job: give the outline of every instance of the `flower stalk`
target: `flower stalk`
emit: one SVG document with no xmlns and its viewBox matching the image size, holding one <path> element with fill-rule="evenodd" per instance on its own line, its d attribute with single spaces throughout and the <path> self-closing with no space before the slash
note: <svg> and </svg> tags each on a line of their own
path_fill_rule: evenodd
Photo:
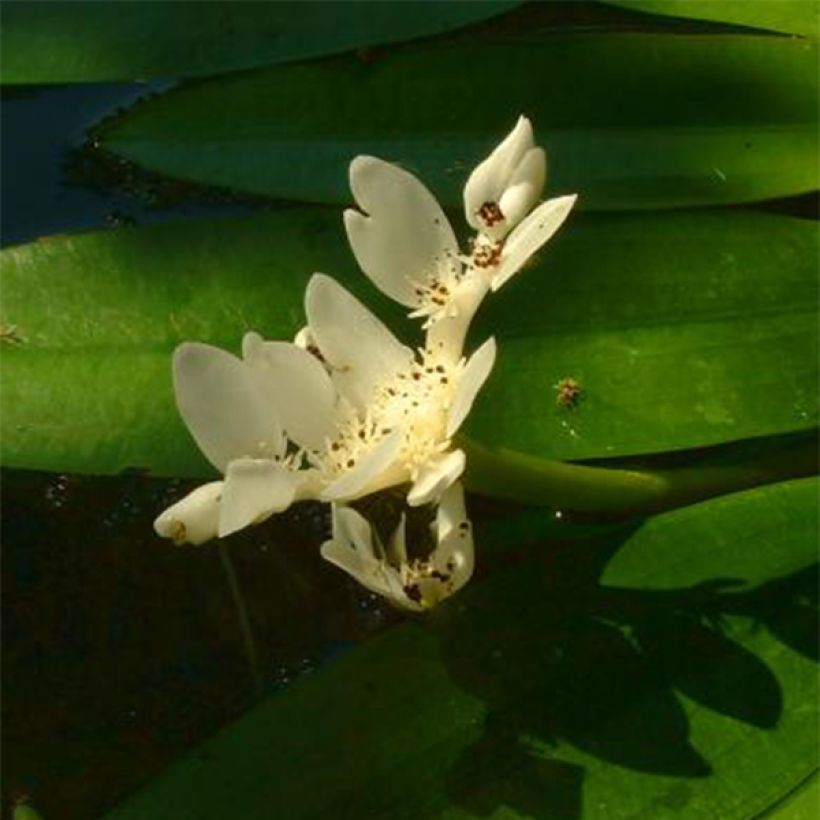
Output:
<svg viewBox="0 0 820 820">
<path fill-rule="evenodd" d="M 637 467 L 603 467 L 549 460 L 510 450 L 485 446 L 463 436 L 459 436 L 459 445 L 466 453 L 469 466 L 464 482 L 469 491 L 522 503 L 590 513 L 617 513 L 619 517 L 655 514 L 721 495 L 789 479 L 815 475 L 820 467 L 816 434 L 809 436 L 797 436 L 785 446 L 767 448 L 764 442 L 744 448 L 724 445 L 704 455 L 699 463 L 665 468 Z"/>
</svg>

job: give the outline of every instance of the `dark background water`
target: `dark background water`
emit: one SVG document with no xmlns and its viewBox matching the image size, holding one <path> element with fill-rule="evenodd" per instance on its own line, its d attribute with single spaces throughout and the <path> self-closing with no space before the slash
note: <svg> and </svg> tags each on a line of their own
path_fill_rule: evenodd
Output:
<svg viewBox="0 0 820 820">
<path fill-rule="evenodd" d="M 170 87 L 170 82 L 124 84 L 109 83 L 56 86 L 7 87 L 3 89 L 2 146 L 2 220 L 0 224 L 2 244 L 7 245 L 30 241 L 39 237 L 80 230 L 240 212 L 248 207 L 232 202 L 203 204 L 208 194 L 191 186 L 177 186 L 177 195 L 170 198 L 170 184 L 153 183 L 149 174 L 140 175 L 137 186 L 133 178 L 127 183 L 124 163 L 116 177 L 113 166 L 105 164 L 101 152 L 94 152 L 87 142 L 87 131 L 92 125 L 143 97 Z"/>
</svg>

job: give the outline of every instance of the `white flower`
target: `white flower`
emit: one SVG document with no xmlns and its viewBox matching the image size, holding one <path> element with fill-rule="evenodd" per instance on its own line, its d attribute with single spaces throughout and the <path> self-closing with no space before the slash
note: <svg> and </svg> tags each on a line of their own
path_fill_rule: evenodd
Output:
<svg viewBox="0 0 820 820">
<path fill-rule="evenodd" d="M 460 483 L 455 483 L 442 496 L 431 530 L 435 546 L 425 559 L 408 560 L 405 542 L 405 520 L 404 515 L 387 545 L 383 545 L 367 520 L 353 509 L 338 504 L 333 507 L 333 535 L 321 548 L 322 556 L 342 569 L 368 589 L 383 596 L 402 609 L 418 612 L 431 608 L 460 589 L 471 577 L 474 565 L 474 551 L 471 525 L 466 516 L 463 490 Z"/>
<path fill-rule="evenodd" d="M 331 278 L 316 273 L 307 286 L 305 304 L 308 325 L 297 336 L 296 344 L 263 341 L 252 333 L 245 340 L 245 355 L 249 366 L 268 383 L 279 386 L 278 411 L 286 435 L 297 444 L 322 481 L 321 499 L 346 502 L 397 484 L 411 483 L 407 502 L 414 506 L 437 499 L 462 473 L 466 461 L 462 450 L 452 449 L 451 439 L 466 417 L 495 360 L 495 341 L 489 338 L 467 361 L 445 355 L 441 347 L 427 347 L 414 351 L 399 342 L 386 326 L 351 294 Z"/>
<path fill-rule="evenodd" d="M 471 174 L 464 191 L 467 221 L 478 231 L 468 255 L 461 255 L 452 227 L 432 194 L 412 174 L 374 157 L 359 156 L 350 165 L 350 185 L 360 211 L 348 209 L 343 216 L 351 247 L 362 270 L 386 295 L 412 309 L 411 316 L 427 317 L 428 343 L 443 344 L 443 352 L 455 361 L 459 358 L 469 323 L 488 290 L 498 290 L 559 229 L 576 200 L 575 194 L 547 200 L 531 210 L 539 198 L 544 184 L 546 163 L 543 150 L 534 145 L 530 122 L 522 116 L 511 133 Z"/>
<path fill-rule="evenodd" d="M 375 315 L 335 281 L 319 273 L 310 278 L 305 297 L 306 325 L 292 342 L 266 341 L 253 332 L 244 337 L 242 359 L 208 345 L 186 343 L 176 350 L 173 367 L 176 398 L 180 413 L 201 450 L 225 478 L 198 488 L 158 517 L 154 526 L 159 535 L 196 544 L 229 534 L 287 508 L 295 499 L 316 498 L 333 502 L 333 539 L 322 546 L 322 555 L 402 608 L 421 612 L 453 593 L 467 582 L 473 570 L 473 542 L 460 483 L 466 455 L 451 442 L 493 367 L 497 348 L 491 337 L 466 360 L 463 349 L 468 326 L 485 295 L 505 283 L 559 228 L 575 202 L 575 196 L 558 197 L 536 206 L 547 174 L 544 151 L 535 145 L 529 121 L 522 116 L 511 133 L 472 173 L 463 192 L 467 221 L 477 232 L 466 255 L 460 253 L 453 229 L 433 196 L 413 175 L 374 157 L 356 157 L 349 170 L 352 191 L 361 211 L 346 210 L 344 219 L 350 243 L 360 267 L 381 290 L 425 319 L 425 343 L 415 351 L 401 343 Z M 432 529 L 436 545 L 425 560 L 407 560 L 403 520 L 385 548 L 365 519 L 344 504 L 377 491 L 408 483 L 407 504 L 440 503 Z"/>
<path fill-rule="evenodd" d="M 535 146 L 531 122 L 522 115 L 514 128 L 486 159 L 475 168 L 465 185 L 464 194 L 465 214 L 468 224 L 479 232 L 494 239 L 502 238 L 530 211 L 540 197 L 546 178 L 546 155 L 542 148 Z"/>
<path fill-rule="evenodd" d="M 495 360 L 495 342 L 490 338 L 467 361 L 443 355 L 440 349 L 426 348 L 414 351 L 403 345 L 363 304 L 330 278 L 317 273 L 307 286 L 305 303 L 308 325 L 293 342 L 265 341 L 256 333 L 245 334 L 242 359 L 207 344 L 185 343 L 176 350 L 172 364 L 177 407 L 199 448 L 226 479 L 199 488 L 161 514 L 154 523 L 156 532 L 177 542 L 202 543 L 216 536 L 223 537 L 286 509 L 295 500 L 309 498 L 346 502 L 388 487 L 409 482 L 408 504 L 417 505 L 436 499 L 464 472 L 464 451 L 452 448 L 451 438 L 465 419 Z"/>
<path fill-rule="evenodd" d="M 178 542 L 202 543 L 216 536 L 225 536 L 287 508 L 296 499 L 310 496 L 316 489 L 315 471 L 302 470 L 302 454 L 290 452 L 281 424 L 283 394 L 280 386 L 271 383 L 247 362 L 215 347 L 197 343 L 186 343 L 178 347 L 173 357 L 173 375 L 177 406 L 194 439 L 206 457 L 225 477 L 224 481 L 210 483 L 199 488 L 161 514 L 154 523 L 155 532 Z M 303 411 L 307 416 L 312 412 L 309 406 Z"/>
</svg>

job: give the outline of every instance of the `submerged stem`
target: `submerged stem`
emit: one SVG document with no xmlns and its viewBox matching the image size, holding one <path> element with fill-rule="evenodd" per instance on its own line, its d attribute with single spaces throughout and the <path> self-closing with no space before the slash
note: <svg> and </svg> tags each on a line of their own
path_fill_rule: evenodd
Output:
<svg viewBox="0 0 820 820">
<path fill-rule="evenodd" d="M 220 558 L 226 577 L 232 600 L 236 610 L 246 655 L 250 669 L 255 695 L 261 697 L 263 690 L 263 685 L 256 645 L 251 628 L 249 616 L 244 597 L 240 588 L 233 563 L 227 546 L 223 540 L 217 540 Z"/>
<path fill-rule="evenodd" d="M 466 488 L 478 493 L 525 503 L 563 508 L 571 510 L 639 515 L 652 514 L 687 505 L 708 498 L 786 479 L 816 474 L 818 470 L 817 439 L 801 437 L 769 452 L 710 457 L 697 464 L 667 468 L 639 467 L 635 468 L 601 467 L 553 461 L 506 449 L 488 447 L 462 437 L 459 443 L 467 454 L 468 471 L 465 477 Z"/>
</svg>

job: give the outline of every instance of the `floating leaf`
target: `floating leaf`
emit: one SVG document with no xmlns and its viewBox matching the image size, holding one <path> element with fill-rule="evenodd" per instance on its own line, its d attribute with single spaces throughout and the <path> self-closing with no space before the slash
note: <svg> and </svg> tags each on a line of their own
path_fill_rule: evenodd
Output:
<svg viewBox="0 0 820 820">
<path fill-rule="evenodd" d="M 605 0 L 610 4 L 638 11 L 678 17 L 738 24 L 756 28 L 803 35 L 816 38 L 820 32 L 820 5 L 812 0 L 757 0 L 753 2 L 746 0 Z"/>
<path fill-rule="evenodd" d="M 817 480 L 806 480 L 748 492 L 657 518 L 628 535 L 620 529 L 586 544 L 570 538 L 541 545 L 543 565 L 524 564 L 474 584 L 425 618 L 390 630 L 263 703 L 109 815 L 109 820 L 176 818 L 180 805 L 195 820 L 224 817 L 229 811 L 242 816 L 379 818 L 390 815 L 398 804 L 404 817 L 579 817 L 611 820 L 668 814 L 691 820 L 709 815 L 744 820 L 774 806 L 816 768 L 817 665 L 784 646 L 758 623 L 817 583 L 791 571 L 815 560 Z M 738 592 L 713 582 L 734 572 L 754 583 Z M 597 578 L 602 564 L 614 549 L 615 563 L 632 551 L 634 560 Z M 702 642 L 674 644 L 684 627 Z M 745 549 L 740 565 L 730 543 L 730 538 Z M 771 576 L 771 571 L 790 571 L 784 579 Z M 670 658 L 686 673 L 670 670 Z"/>
<path fill-rule="evenodd" d="M 467 433 L 484 443 L 558 458 L 586 458 L 689 447 L 813 426 L 818 422 L 817 309 L 818 232 L 815 223 L 759 214 L 715 213 L 642 216 L 628 215 L 570 221 L 543 252 L 537 268 L 527 269 L 489 301 L 472 335 L 477 342 L 493 332 L 504 337 L 495 371 L 467 423 Z M 580 394 L 571 403 L 562 402 L 560 383 L 568 377 L 577 381 Z"/>
<path fill-rule="evenodd" d="M 766 817 L 770 820 L 814 820 L 820 812 L 820 779 L 816 771 L 810 778 L 790 795 Z"/>
<path fill-rule="evenodd" d="M 602 457 L 686 448 L 813 427 L 817 420 L 816 230 L 810 222 L 752 212 L 573 218 L 541 259 L 489 300 L 474 337 L 477 341 L 494 332 L 500 340 L 499 363 L 468 421 L 468 432 L 480 442 L 553 458 Z M 397 328 L 408 325 L 400 309 L 379 296 L 353 263 L 338 214 L 320 210 L 290 210 L 246 219 L 171 224 L 44 240 L 4 251 L 2 417 L 5 464 L 39 469 L 110 472 L 138 466 L 162 474 L 208 474 L 174 407 L 170 375 L 170 352 L 183 339 L 204 341 L 237 351 L 243 333 L 253 328 L 271 338 L 290 338 L 303 323 L 302 293 L 311 271 L 320 270 L 337 276 Z M 559 406 L 554 384 L 570 374 L 578 379 L 582 390 L 577 406 Z"/>
<path fill-rule="evenodd" d="M 484 156 L 523 111 L 531 116 L 551 159 L 550 186 L 555 193 L 579 192 L 581 209 L 662 208 L 750 201 L 811 191 L 817 184 L 818 77 L 816 44 L 783 38 L 733 35 L 710 36 L 641 34 L 489 34 L 446 42 L 396 48 L 370 63 L 349 56 L 198 82 L 141 104 L 102 127 L 97 136 L 105 147 L 152 170 L 197 181 L 270 196 L 322 202 L 348 202 L 347 165 L 356 153 L 374 154 L 413 169 L 447 204 L 460 204 L 465 173 Z"/>
<path fill-rule="evenodd" d="M 377 4 L 317 2 L 280 2 L 270 3 L 209 2 L 205 4 L 170 2 L 120 2 L 113 4 L 94 2 L 10 2 L 4 3 L 2 73 L 2 83 L 55 83 L 192 77 L 341 52 L 435 34 L 493 16 L 519 4 L 506 0 L 477 3 L 453 2 L 398 2 Z"/>
</svg>

